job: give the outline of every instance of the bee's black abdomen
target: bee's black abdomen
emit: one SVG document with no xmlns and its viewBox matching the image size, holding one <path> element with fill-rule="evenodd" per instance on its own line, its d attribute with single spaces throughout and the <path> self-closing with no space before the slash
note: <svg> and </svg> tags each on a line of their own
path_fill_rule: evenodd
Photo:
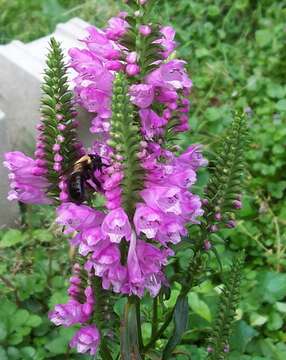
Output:
<svg viewBox="0 0 286 360">
<path fill-rule="evenodd" d="M 68 182 L 68 190 L 69 196 L 71 201 L 73 201 L 77 203 L 82 203 L 85 199 L 85 192 L 84 179 L 81 173 L 79 172 L 78 172 L 71 175 L 70 176 Z"/>
</svg>

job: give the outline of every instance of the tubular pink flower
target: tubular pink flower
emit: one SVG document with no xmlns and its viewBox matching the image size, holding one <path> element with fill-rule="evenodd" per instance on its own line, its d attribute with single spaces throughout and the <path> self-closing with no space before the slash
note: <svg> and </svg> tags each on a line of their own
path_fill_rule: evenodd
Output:
<svg viewBox="0 0 286 360">
<path fill-rule="evenodd" d="M 105 235 L 109 236 L 111 242 L 118 243 L 124 238 L 127 240 L 131 239 L 130 238 L 131 232 L 131 226 L 129 222 L 128 216 L 122 208 L 118 208 L 109 212 L 107 216 L 104 219 L 102 225 L 102 231 Z"/>
<path fill-rule="evenodd" d="M 162 216 L 163 214 L 148 207 L 142 204 L 138 204 L 137 207 L 134 217 L 134 223 L 137 234 L 140 235 L 141 232 L 145 234 L 148 239 L 156 238 L 155 237 L 162 223 Z"/>
<path fill-rule="evenodd" d="M 34 172 L 34 169 L 38 169 L 36 161 L 22 153 L 23 152 L 16 151 L 10 152 L 4 154 L 5 160 L 3 164 L 10 172 L 9 177 L 10 181 L 10 185 L 12 189 L 8 195 L 8 200 L 15 200 L 20 201 L 27 204 L 50 204 L 53 202 L 45 195 L 49 187 L 49 183 L 42 175 L 43 172 L 39 171 L 38 170 L 38 174 Z"/>
<path fill-rule="evenodd" d="M 136 105 L 141 108 L 145 108 L 149 107 L 152 103 L 154 98 L 154 90 L 153 85 L 144 84 L 141 84 L 137 85 L 133 85 L 130 87 L 130 91 L 131 101 Z"/>
<path fill-rule="evenodd" d="M 81 231 L 92 226 L 95 227 L 99 226 L 102 222 L 104 215 L 102 212 L 93 209 L 85 205 L 77 205 L 73 203 L 69 202 L 61 205 L 57 208 L 57 217 L 56 221 L 60 224 L 65 226 L 65 233 L 70 233 L 76 231 Z"/>
<path fill-rule="evenodd" d="M 141 130 L 146 139 L 149 140 L 153 139 L 155 137 L 163 134 L 163 128 L 167 123 L 167 121 L 163 118 L 159 116 L 153 110 L 149 109 L 143 109 L 138 112 L 140 113 L 139 114 L 141 119 L 141 123 L 142 125 Z"/>
<path fill-rule="evenodd" d="M 109 25 L 105 31 L 106 37 L 111 40 L 117 40 L 125 34 L 130 26 L 129 25 L 125 20 L 120 17 L 113 17 L 108 21 L 108 25 Z"/>
<path fill-rule="evenodd" d="M 76 348 L 78 353 L 87 353 L 91 355 L 95 355 L 100 341 L 100 335 L 99 331 L 95 325 L 89 325 L 84 327 L 83 327 L 79 330 L 76 332 L 74 336 L 70 342 L 70 346 L 74 348 Z"/>
</svg>

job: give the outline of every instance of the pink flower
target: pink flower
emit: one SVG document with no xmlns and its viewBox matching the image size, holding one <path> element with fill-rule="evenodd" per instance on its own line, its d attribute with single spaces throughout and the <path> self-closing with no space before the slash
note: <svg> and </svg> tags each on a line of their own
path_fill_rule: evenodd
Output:
<svg viewBox="0 0 286 360">
<path fill-rule="evenodd" d="M 155 297 L 158 293 L 161 287 L 161 282 L 164 278 L 164 277 L 161 271 L 163 265 L 167 264 L 167 257 L 171 254 L 168 252 L 162 251 L 144 241 L 136 239 L 135 233 L 132 233 L 127 260 L 128 276 L 128 281 L 123 288 L 122 291 L 130 294 L 132 293 L 140 297 L 144 295 L 145 288 L 149 290 L 151 296 Z"/>
<path fill-rule="evenodd" d="M 151 139 L 155 136 L 158 136 L 162 134 L 163 126 L 165 126 L 167 122 L 165 119 L 157 115 L 153 110 L 149 109 L 143 109 L 138 112 L 140 113 L 139 114 L 141 119 L 142 129 L 141 127 L 142 132 L 146 139 Z"/>
<path fill-rule="evenodd" d="M 124 210 L 122 208 L 118 208 L 109 212 L 105 218 L 102 224 L 102 231 L 105 235 L 109 236 L 111 242 L 118 243 L 125 237 L 126 241 L 130 239 L 131 231 L 131 226 L 129 222 L 128 217 Z"/>
<path fill-rule="evenodd" d="M 59 224 L 66 226 L 65 233 L 69 233 L 75 231 L 80 231 L 90 227 L 97 227 L 101 225 L 104 215 L 102 212 L 95 210 L 85 205 L 77 205 L 73 203 L 69 202 L 61 205 L 57 208 L 57 214 L 58 216 L 56 220 Z"/>
<path fill-rule="evenodd" d="M 129 248 L 127 261 L 128 277 L 128 282 L 131 287 L 131 292 L 132 292 L 139 296 L 144 294 L 139 292 L 139 294 L 136 290 L 136 287 L 142 287 L 141 283 L 144 281 L 139 263 L 138 256 L 136 250 L 136 236 L 134 232 L 132 232 Z M 143 287 L 143 291 L 144 293 L 144 289 Z"/>
<path fill-rule="evenodd" d="M 138 58 L 138 54 L 136 52 L 132 52 L 128 54 L 126 58 L 127 63 L 131 64 L 135 64 L 137 62 Z"/>
<path fill-rule="evenodd" d="M 163 36 L 162 38 L 154 42 L 161 44 L 162 46 L 165 50 L 163 53 L 164 58 L 168 58 L 170 54 L 174 51 L 176 47 L 176 43 L 174 40 L 176 32 L 175 31 L 171 26 L 164 26 L 166 27 L 162 27 L 160 31 Z"/>
<path fill-rule="evenodd" d="M 163 244 L 170 242 L 174 244 L 178 244 L 181 240 L 181 236 L 185 236 L 187 233 L 187 231 L 184 226 L 183 223 L 182 219 L 178 217 L 174 217 L 168 216 L 170 217 L 166 217 L 165 221 L 160 228 L 157 237 L 158 241 L 162 243 Z"/>
<path fill-rule="evenodd" d="M 70 347 L 76 348 L 79 353 L 88 353 L 91 355 L 95 355 L 97 351 L 98 346 L 100 342 L 100 334 L 96 326 L 94 325 L 87 325 L 76 332 L 70 343 Z"/>
<path fill-rule="evenodd" d="M 118 259 L 117 263 L 114 263 L 113 266 L 110 266 L 107 272 L 104 273 L 102 279 L 102 285 L 105 290 L 109 289 L 111 285 L 112 286 L 112 290 L 116 293 L 118 293 L 122 291 L 122 286 L 126 283 L 127 275 L 127 270 L 126 266 L 121 265 L 120 261 Z"/>
<path fill-rule="evenodd" d="M 173 89 L 165 87 L 156 87 L 155 90 L 155 100 L 159 102 L 165 104 L 177 102 L 178 96 L 177 92 Z"/>
<path fill-rule="evenodd" d="M 85 73 L 85 76 L 94 77 L 100 77 L 104 70 L 104 66 L 102 60 L 92 53 L 91 51 L 83 49 L 81 50 L 77 48 L 71 48 L 69 51 L 69 55 L 71 59 L 70 62 L 71 67 L 75 70 L 80 73 L 81 72 Z"/>
<path fill-rule="evenodd" d="M 126 67 L 126 73 L 130 76 L 135 76 L 140 73 L 140 69 L 139 65 L 135 64 L 128 64 Z"/>
<path fill-rule="evenodd" d="M 140 34 L 142 34 L 144 36 L 149 36 L 151 34 L 152 30 L 150 26 L 148 25 L 140 25 L 139 30 Z"/>
<path fill-rule="evenodd" d="M 130 26 L 129 25 L 123 18 L 119 17 L 112 17 L 108 22 L 108 27 L 105 31 L 106 37 L 111 40 L 117 40 L 123 36 L 127 31 Z"/>
<path fill-rule="evenodd" d="M 91 227 L 81 233 L 79 237 L 79 248 L 78 250 L 80 255 L 86 256 L 86 255 L 94 250 L 96 245 L 102 240 L 103 240 L 107 237 L 102 233 L 101 228 L 101 227 Z"/>
<path fill-rule="evenodd" d="M 181 194 L 181 204 L 183 213 L 186 220 L 186 221 L 191 222 L 195 224 L 197 224 L 200 222 L 196 219 L 201 216 L 202 216 L 204 212 L 202 208 L 202 204 L 199 196 L 193 194 L 188 191 L 185 191 L 185 192 Z"/>
<path fill-rule="evenodd" d="M 173 176 L 170 177 L 170 182 L 174 185 L 184 188 L 188 188 L 193 185 L 196 181 L 197 179 L 195 171 L 190 168 L 186 168 L 188 169 L 183 169 L 180 171 L 176 171 Z"/>
<path fill-rule="evenodd" d="M 140 85 L 132 85 L 130 88 L 129 93 L 130 91 L 131 100 L 134 104 L 141 108 L 145 108 L 149 107 L 152 103 L 154 98 L 154 90 L 152 85 L 142 84 L 138 84 Z"/>
<path fill-rule="evenodd" d="M 157 69 L 147 76 L 146 80 L 147 84 L 160 87 L 166 87 L 177 90 L 186 88 L 187 89 L 191 89 L 192 83 L 187 74 L 184 68 L 185 62 L 181 60 L 172 60 L 163 64 Z"/>
<path fill-rule="evenodd" d="M 154 209 L 157 209 L 170 214 L 180 215 L 182 212 L 182 208 L 180 199 L 180 195 L 181 191 L 180 188 L 173 186 L 154 186 L 154 187 L 141 191 L 141 196 L 145 201 L 147 205 Z"/>
<path fill-rule="evenodd" d="M 67 304 L 62 304 L 56 305 L 54 310 L 49 313 L 49 317 L 52 322 L 57 326 L 62 325 L 68 327 L 77 323 L 82 323 L 86 322 L 89 318 L 91 314 L 91 309 L 84 306 L 76 300 L 70 299 Z"/>
<path fill-rule="evenodd" d="M 85 265 L 85 269 L 90 272 L 93 269 L 96 276 L 102 277 L 120 261 L 120 251 L 117 244 L 113 243 L 112 244 L 109 240 L 105 240 L 100 242 L 93 248 L 93 252 L 91 257 Z"/>
<path fill-rule="evenodd" d="M 136 230 L 136 231 L 139 236 L 141 232 L 145 234 L 148 239 L 156 238 L 155 237 L 155 236 L 162 223 L 162 219 L 160 213 L 156 211 L 149 207 L 142 204 L 138 204 L 134 217 L 134 223 Z"/>
<path fill-rule="evenodd" d="M 108 39 L 105 33 L 101 30 L 93 26 L 91 26 L 86 29 L 89 33 L 89 37 L 83 40 L 82 41 L 86 43 L 89 49 L 90 50 L 96 54 L 97 56 L 101 57 L 105 60 L 112 60 L 119 59 L 120 57 L 120 51 L 114 47 L 114 43 Z"/>
<path fill-rule="evenodd" d="M 11 190 L 8 195 L 8 200 L 15 200 L 20 201 L 24 203 L 31 204 L 50 204 L 53 202 L 47 197 L 46 192 L 48 191 L 49 185 L 47 179 L 40 173 L 38 176 L 34 171 L 36 168 L 36 161 L 33 159 L 18 151 L 10 152 L 4 154 L 5 160 L 3 165 L 11 171 L 9 175 Z"/>
<path fill-rule="evenodd" d="M 77 93 L 79 98 L 79 102 L 90 112 L 95 112 L 99 113 L 104 112 L 109 110 L 110 104 L 110 98 L 109 94 L 105 91 L 104 90 L 100 90 L 96 84 L 92 84 L 85 87 L 81 87 L 77 86 L 75 89 L 76 93 Z"/>
<path fill-rule="evenodd" d="M 208 162 L 203 156 L 201 150 L 201 145 L 191 145 L 190 147 L 177 158 L 176 162 L 179 166 L 181 165 L 185 167 L 185 166 L 189 166 L 194 170 L 196 171 L 199 167 L 205 166 L 209 163 Z"/>
</svg>

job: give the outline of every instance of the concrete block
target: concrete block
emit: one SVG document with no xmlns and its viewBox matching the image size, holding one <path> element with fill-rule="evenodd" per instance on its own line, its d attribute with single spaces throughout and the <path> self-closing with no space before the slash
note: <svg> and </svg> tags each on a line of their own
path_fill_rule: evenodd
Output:
<svg viewBox="0 0 286 360">
<path fill-rule="evenodd" d="M 0 228 L 6 226 L 13 226 L 17 217 L 19 208 L 17 203 L 8 201 L 7 196 L 9 189 L 8 177 L 8 173 L 7 169 L 3 169 L 3 174 L 1 170 L 0 183 Z M 0 154 L 1 154 L 0 158 L 1 166 L 4 159 L 3 155 L 9 146 L 7 136 L 5 115 L 0 109 Z"/>
<path fill-rule="evenodd" d="M 35 142 L 35 127 L 39 120 L 40 115 L 39 108 L 40 108 L 41 86 L 46 55 L 48 50 L 48 45 L 51 35 L 61 42 L 65 55 L 70 47 L 83 47 L 83 44 L 78 40 L 85 37 L 86 33 L 85 29 L 89 24 L 78 18 L 74 18 L 63 24 L 58 24 L 55 30 L 52 34 L 26 44 L 19 41 L 15 40 L 8 44 L 0 46 L 0 108 L 5 114 L 5 118 L 2 114 L 2 120 L 0 132 L 5 125 L 5 137 L 7 141 L 2 143 L 2 132 L 1 137 L 1 153 L 6 151 L 15 150 L 19 150 L 32 153 Z M 92 136 L 88 133 L 89 122 L 87 114 L 82 110 L 80 114 L 81 125 L 79 131 L 82 140 L 88 147 L 91 142 Z M 0 198 L 0 209 L 6 202 L 5 197 L 1 189 Z M 0 178 L 7 178 L 7 172 L 0 165 Z M 75 74 L 70 68 L 68 76 L 71 80 Z M 0 214 L 0 225 L 4 224 Z"/>
</svg>

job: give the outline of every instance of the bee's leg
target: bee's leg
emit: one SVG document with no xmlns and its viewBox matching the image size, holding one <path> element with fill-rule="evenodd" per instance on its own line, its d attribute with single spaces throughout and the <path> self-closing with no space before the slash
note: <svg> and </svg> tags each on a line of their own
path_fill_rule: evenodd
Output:
<svg viewBox="0 0 286 360">
<path fill-rule="evenodd" d="M 87 182 L 86 182 L 94 191 L 94 187 L 90 184 L 89 185 L 88 180 L 91 180 L 96 186 L 98 191 L 102 191 L 102 187 L 100 182 L 94 175 L 94 171 L 90 170 L 89 170 L 86 176 L 86 178 Z"/>
<path fill-rule="evenodd" d="M 94 177 L 92 179 L 93 183 L 94 182 L 100 192 L 102 189 L 102 187 L 100 181 Z"/>
</svg>

